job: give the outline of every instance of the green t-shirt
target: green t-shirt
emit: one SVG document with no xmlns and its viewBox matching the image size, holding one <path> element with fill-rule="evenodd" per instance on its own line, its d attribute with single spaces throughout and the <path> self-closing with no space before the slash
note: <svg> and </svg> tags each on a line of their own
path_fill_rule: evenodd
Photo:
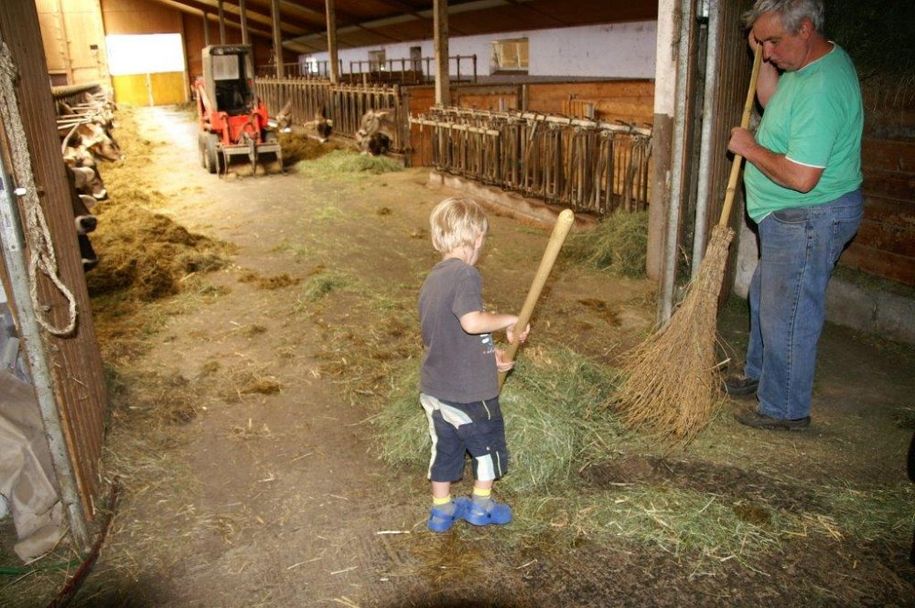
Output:
<svg viewBox="0 0 915 608">
<path fill-rule="evenodd" d="M 785 154 L 789 160 L 801 164 L 824 169 L 819 182 L 810 192 L 802 193 L 776 184 L 750 163 L 745 167 L 748 215 L 757 223 L 773 212 L 788 208 L 812 206 L 829 202 L 857 189 L 862 182 L 861 163 L 861 139 L 863 127 L 863 109 L 858 78 L 850 57 L 843 49 L 835 45 L 829 53 L 799 70 L 781 74 L 775 91 L 765 108 L 756 136 L 757 143 L 777 154 Z"/>
</svg>

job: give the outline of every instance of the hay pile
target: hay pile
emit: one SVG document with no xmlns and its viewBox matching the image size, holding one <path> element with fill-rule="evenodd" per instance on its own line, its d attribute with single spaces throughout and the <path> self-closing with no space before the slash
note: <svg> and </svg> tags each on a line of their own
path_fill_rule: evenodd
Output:
<svg viewBox="0 0 915 608">
<path fill-rule="evenodd" d="M 217 270 L 226 264 L 226 246 L 203 236 L 191 233 L 166 216 L 124 204 L 102 204 L 98 210 L 99 224 L 91 240 L 100 258 L 99 266 L 87 275 L 87 284 L 92 297 L 119 291 L 129 298 L 147 302 L 178 293 L 183 279 L 193 273 Z"/>
<path fill-rule="evenodd" d="M 313 138 L 293 133 L 280 133 L 278 138 L 281 147 L 283 158 L 283 165 L 286 167 L 298 164 L 301 161 L 317 159 L 335 150 L 339 149 L 339 145 L 331 141 L 322 143 Z"/>
<path fill-rule="evenodd" d="M 556 348 L 529 348 L 506 383 L 500 401 L 505 420 L 511 472 L 499 484 L 499 493 L 536 494 L 555 490 L 571 481 L 577 471 L 590 459 L 603 457 L 622 432 L 614 417 L 603 407 L 615 386 L 614 374 L 569 350 Z M 398 382 L 398 386 L 390 402 L 373 420 L 379 431 L 382 457 L 389 463 L 425 472 L 430 452 L 427 420 L 418 402 L 418 366 L 414 361 Z"/>
<path fill-rule="evenodd" d="M 403 171 L 403 166 L 400 161 L 384 156 L 374 156 L 361 154 L 348 150 L 336 149 L 316 159 L 299 162 L 294 166 L 297 172 L 314 177 L 340 176 L 344 174 L 362 174 L 367 173 L 377 175 L 389 172 Z"/>
<path fill-rule="evenodd" d="M 593 230 L 573 233 L 569 238 L 563 250 L 563 256 L 567 259 L 575 260 L 619 276 L 634 278 L 643 278 L 645 274 L 647 243 L 648 211 L 638 212 L 615 212 L 605 217 Z"/>
</svg>

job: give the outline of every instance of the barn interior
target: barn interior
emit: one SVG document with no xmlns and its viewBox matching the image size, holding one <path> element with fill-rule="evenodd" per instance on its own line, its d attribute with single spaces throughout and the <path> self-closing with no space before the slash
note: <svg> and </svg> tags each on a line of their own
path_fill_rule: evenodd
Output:
<svg viewBox="0 0 915 608">
<path fill-rule="evenodd" d="M 856 59 L 866 110 L 863 151 L 865 218 L 830 282 L 827 328 L 821 341 L 810 433 L 764 435 L 741 428 L 730 415 L 748 402 L 720 396 L 697 434 L 678 438 L 627 426 L 614 408 L 627 353 L 677 314 L 721 215 L 732 158 L 725 152 L 729 130 L 740 122 L 752 61 L 739 18 L 752 1 L 664 0 L 653 2 L 523 0 L 5 0 L 0 6 L 0 213 L 3 379 L 0 439 L 0 604 L 12 606 L 342 605 L 346 606 L 723 605 L 906 605 L 915 591 L 913 486 L 906 474 L 906 454 L 915 433 L 915 239 L 913 51 L 907 45 L 914 8 L 899 0 L 888 11 L 839 0 L 826 0 L 828 33 Z M 575 222 L 532 313 L 533 330 L 502 393 L 513 471 L 495 489 L 516 510 L 513 525 L 498 530 L 461 527 L 440 537 L 426 531 L 428 438 L 415 390 L 422 351 L 415 302 L 422 279 L 438 258 L 429 243 L 428 213 L 450 195 L 470 195 L 485 205 L 492 225 L 481 264 L 487 308 L 519 311 L 562 209 L 574 210 Z M 735 231 L 717 305 L 716 374 L 740 368 L 747 339 L 746 293 L 759 252 L 740 192 L 728 223 Z"/>
</svg>

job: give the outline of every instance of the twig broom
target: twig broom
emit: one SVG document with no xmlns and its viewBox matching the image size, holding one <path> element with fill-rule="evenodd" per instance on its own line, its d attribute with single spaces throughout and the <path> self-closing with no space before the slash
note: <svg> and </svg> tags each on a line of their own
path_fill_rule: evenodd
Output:
<svg viewBox="0 0 915 608">
<path fill-rule="evenodd" d="M 653 433 L 688 441 L 708 423 L 716 402 L 720 378 L 715 359 L 715 348 L 717 336 L 717 303 L 727 262 L 729 246 L 735 232 L 728 225 L 742 159 L 741 155 L 734 155 L 723 208 L 718 224 L 714 228 L 697 276 L 688 287 L 688 293 L 668 323 L 657 331 L 628 355 L 622 370 L 624 381 L 616 396 L 616 406 L 625 424 L 633 428 L 643 428 Z M 747 129 L 753 105 L 761 58 L 761 45 L 757 45 L 741 126 Z"/>
</svg>

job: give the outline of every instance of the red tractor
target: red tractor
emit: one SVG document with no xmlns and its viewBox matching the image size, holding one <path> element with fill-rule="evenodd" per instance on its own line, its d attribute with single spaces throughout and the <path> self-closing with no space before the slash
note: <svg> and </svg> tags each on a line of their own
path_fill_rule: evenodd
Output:
<svg viewBox="0 0 915 608">
<path fill-rule="evenodd" d="M 233 157 L 246 156 L 251 165 L 252 175 L 256 173 L 258 162 L 264 162 L 266 172 L 282 170 L 282 152 L 275 131 L 268 127 L 268 112 L 265 104 L 254 95 L 253 78 L 252 47 L 248 45 L 211 45 L 202 50 L 202 66 L 203 76 L 196 79 L 195 88 L 199 121 L 198 142 L 202 166 L 211 173 L 226 173 Z"/>
</svg>

